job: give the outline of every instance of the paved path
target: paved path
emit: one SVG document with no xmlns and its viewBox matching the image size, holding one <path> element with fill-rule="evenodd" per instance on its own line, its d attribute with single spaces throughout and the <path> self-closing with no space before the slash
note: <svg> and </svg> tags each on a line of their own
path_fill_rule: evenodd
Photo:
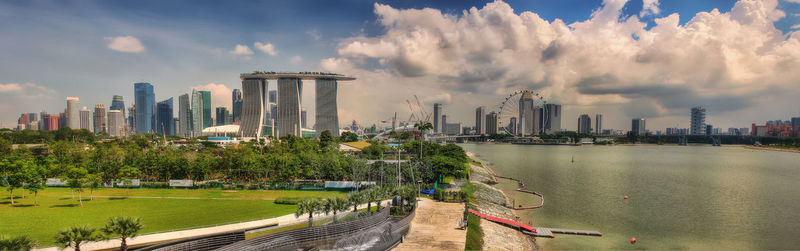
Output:
<svg viewBox="0 0 800 251">
<path fill-rule="evenodd" d="M 459 222 L 463 219 L 464 203 L 451 203 L 437 202 L 424 198 L 418 203 L 416 214 L 412 221 L 410 230 L 404 241 L 393 250 L 405 251 L 420 250 L 465 250 L 466 230 L 458 230 Z"/>
<path fill-rule="evenodd" d="M 308 222 L 308 215 L 297 217 L 293 214 L 289 214 L 282 216 L 261 220 L 223 225 L 211 227 L 160 233 L 143 235 L 128 240 L 129 247 L 144 246 L 175 240 L 211 234 L 222 233 L 231 231 L 252 229 L 275 224 L 281 226 Z M 94 242 L 82 245 L 80 250 L 118 250 L 121 243 L 120 239 L 114 239 L 108 241 Z M 332 215 L 314 214 L 314 221 L 332 217 Z M 52 251 L 60 250 L 56 247 L 46 247 L 33 250 Z M 380 204 L 385 207 L 390 200 L 385 200 Z M 366 208 L 366 203 L 359 206 L 360 209 Z M 72 247 L 63 250 L 72 251 Z"/>
</svg>

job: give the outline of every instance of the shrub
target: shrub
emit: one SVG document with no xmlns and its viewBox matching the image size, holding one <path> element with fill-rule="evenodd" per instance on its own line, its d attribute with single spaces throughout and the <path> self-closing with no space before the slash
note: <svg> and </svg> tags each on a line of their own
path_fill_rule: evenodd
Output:
<svg viewBox="0 0 800 251">
<path fill-rule="evenodd" d="M 303 199 L 296 197 L 279 197 L 275 199 L 274 203 L 277 204 L 296 205 Z"/>
</svg>

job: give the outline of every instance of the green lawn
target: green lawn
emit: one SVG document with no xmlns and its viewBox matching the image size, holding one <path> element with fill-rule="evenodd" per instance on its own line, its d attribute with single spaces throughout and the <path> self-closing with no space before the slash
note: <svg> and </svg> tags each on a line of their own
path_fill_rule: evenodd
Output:
<svg viewBox="0 0 800 251">
<path fill-rule="evenodd" d="M 15 206 L 11 205 L 6 191 L 0 195 L 0 233 L 11 236 L 27 235 L 40 242 L 42 246 L 53 245 L 53 238 L 57 231 L 68 226 L 87 224 L 94 227 L 102 227 L 107 218 L 121 215 L 141 217 L 144 225 L 143 233 L 229 222 L 290 214 L 295 212 L 295 205 L 279 205 L 270 200 L 280 196 L 305 197 L 317 197 L 344 196 L 341 192 L 291 191 L 242 191 L 163 189 L 132 189 L 128 191 L 121 189 L 104 189 L 93 192 L 95 195 L 116 197 L 95 197 L 93 201 L 89 201 L 88 192 L 84 192 L 84 206 L 80 207 L 77 200 L 70 197 L 70 190 L 65 188 L 48 188 L 39 194 L 39 206 L 33 206 L 33 197 L 26 192 L 26 199 L 21 199 L 21 191 L 15 191 Z M 201 197 L 207 199 L 124 198 L 125 193 L 130 191 L 130 196 L 165 197 Z M 209 198 L 237 198 L 237 200 L 222 200 Z"/>
</svg>

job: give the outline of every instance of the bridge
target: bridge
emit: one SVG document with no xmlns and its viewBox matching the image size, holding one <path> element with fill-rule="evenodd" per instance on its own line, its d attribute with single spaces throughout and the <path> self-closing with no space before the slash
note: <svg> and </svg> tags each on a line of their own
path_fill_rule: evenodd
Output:
<svg viewBox="0 0 800 251">
<path fill-rule="evenodd" d="M 591 236 L 602 237 L 602 233 L 590 230 L 578 230 L 554 228 L 540 227 L 533 227 L 517 221 L 489 215 L 482 213 L 470 208 L 468 211 L 475 216 L 513 228 L 517 229 L 525 234 L 530 235 L 535 237 L 554 238 L 554 234 L 576 235 L 583 236 Z"/>
</svg>

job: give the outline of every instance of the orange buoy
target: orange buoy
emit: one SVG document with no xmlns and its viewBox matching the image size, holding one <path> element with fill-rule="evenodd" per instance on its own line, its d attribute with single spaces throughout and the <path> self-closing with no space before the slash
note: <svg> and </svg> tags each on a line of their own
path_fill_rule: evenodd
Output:
<svg viewBox="0 0 800 251">
<path fill-rule="evenodd" d="M 632 243 L 630 244 L 635 244 L 636 242 L 636 238 L 634 238 L 632 237 L 630 241 Z"/>
<path fill-rule="evenodd" d="M 628 199 L 628 196 L 626 195 L 625 194 L 624 199 Z"/>
</svg>

